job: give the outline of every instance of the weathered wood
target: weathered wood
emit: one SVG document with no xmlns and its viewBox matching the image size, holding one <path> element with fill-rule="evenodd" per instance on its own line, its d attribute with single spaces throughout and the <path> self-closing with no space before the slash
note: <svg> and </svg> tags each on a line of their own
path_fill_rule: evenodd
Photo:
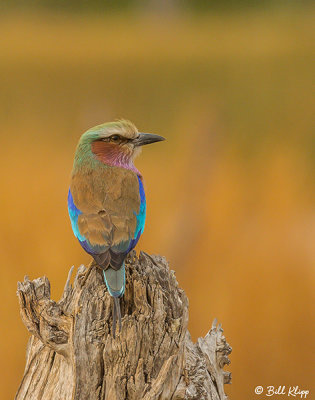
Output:
<svg viewBox="0 0 315 400">
<path fill-rule="evenodd" d="M 28 344 L 24 376 L 16 396 L 16 400 L 104 400 L 158 400 L 179 400 L 183 399 L 210 400 L 226 400 L 223 385 L 231 380 L 230 373 L 223 371 L 224 365 L 229 363 L 228 354 L 232 351 L 222 333 L 221 326 L 214 323 L 206 336 L 193 343 L 187 330 L 188 316 L 188 300 L 183 290 L 178 287 L 174 272 L 170 270 L 164 258 L 141 253 L 138 259 L 133 251 L 126 262 L 126 293 L 121 301 L 122 317 L 122 331 L 113 338 L 112 334 L 111 299 L 105 287 L 100 269 L 92 262 L 88 269 L 80 267 L 72 285 L 70 281 L 73 268 L 71 268 L 61 300 L 57 303 L 50 299 L 50 284 L 46 277 L 30 281 L 26 276 L 23 283 L 18 283 L 18 294 L 23 322 L 32 335 Z"/>
</svg>

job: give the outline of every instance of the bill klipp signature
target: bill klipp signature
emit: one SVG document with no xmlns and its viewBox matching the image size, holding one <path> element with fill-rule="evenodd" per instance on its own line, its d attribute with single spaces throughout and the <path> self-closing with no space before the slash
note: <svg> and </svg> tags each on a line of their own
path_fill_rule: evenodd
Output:
<svg viewBox="0 0 315 400">
<path fill-rule="evenodd" d="M 309 393 L 309 390 L 299 388 L 299 386 L 289 386 L 291 387 L 281 386 L 276 387 L 274 386 L 268 386 L 264 388 L 263 386 L 256 386 L 255 391 L 256 394 L 260 395 L 261 394 L 265 394 L 263 395 L 271 397 L 269 396 L 285 395 L 288 397 L 295 397 L 303 399 L 306 399 Z"/>
</svg>

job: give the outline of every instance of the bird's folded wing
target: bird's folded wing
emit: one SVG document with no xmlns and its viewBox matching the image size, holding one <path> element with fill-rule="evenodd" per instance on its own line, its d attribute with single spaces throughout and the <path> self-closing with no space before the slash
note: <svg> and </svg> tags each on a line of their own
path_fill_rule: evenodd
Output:
<svg viewBox="0 0 315 400">
<path fill-rule="evenodd" d="M 139 181 L 137 176 L 134 172 L 114 167 L 97 170 L 87 176 L 82 173 L 77 173 L 72 177 L 69 195 L 73 198 L 68 201 L 69 212 L 74 232 L 77 237 L 81 242 L 86 241 L 90 248 L 98 252 L 105 251 L 110 248 L 120 253 L 128 249 L 130 241 L 134 239 L 138 224 L 137 216 L 140 212 L 141 198 L 139 190 Z"/>
</svg>

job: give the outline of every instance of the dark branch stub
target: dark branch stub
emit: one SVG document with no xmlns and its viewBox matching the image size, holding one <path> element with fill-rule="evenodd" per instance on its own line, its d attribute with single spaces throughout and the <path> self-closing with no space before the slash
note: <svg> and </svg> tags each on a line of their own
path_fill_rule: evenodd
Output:
<svg viewBox="0 0 315 400">
<path fill-rule="evenodd" d="M 23 283 L 18 283 L 18 294 L 22 319 L 32 336 L 28 346 L 24 375 L 16 396 L 16 400 L 143 400 L 227 400 L 223 384 L 231 382 L 231 375 L 222 368 L 229 363 L 228 356 L 232 350 L 224 338 L 222 329 L 215 321 L 206 336 L 193 343 L 187 330 L 188 316 L 188 300 L 183 290 L 178 287 L 174 272 L 170 270 L 165 259 L 160 256 L 150 256 L 142 252 L 138 259 L 133 251 L 126 262 L 126 293 L 121 301 L 122 319 L 122 331 L 116 331 L 116 339 L 110 334 L 113 326 L 111 299 L 103 282 L 102 273 L 93 262 L 87 270 L 83 265 L 79 268 L 73 284 L 69 284 L 73 267 L 70 271 L 61 300 L 57 302 L 50 300 L 50 284 L 46 277 L 31 281 L 26 277 Z"/>
</svg>

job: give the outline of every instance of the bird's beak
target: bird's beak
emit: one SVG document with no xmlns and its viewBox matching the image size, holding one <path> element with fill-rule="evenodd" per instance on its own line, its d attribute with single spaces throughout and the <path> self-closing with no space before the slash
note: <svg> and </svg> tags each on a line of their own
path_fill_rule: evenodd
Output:
<svg viewBox="0 0 315 400">
<path fill-rule="evenodd" d="M 155 134 L 147 133 L 139 133 L 139 136 L 136 138 L 132 140 L 132 142 L 134 145 L 135 146 L 141 146 L 153 143 L 156 142 L 163 141 L 166 139 L 163 137 Z"/>
</svg>

